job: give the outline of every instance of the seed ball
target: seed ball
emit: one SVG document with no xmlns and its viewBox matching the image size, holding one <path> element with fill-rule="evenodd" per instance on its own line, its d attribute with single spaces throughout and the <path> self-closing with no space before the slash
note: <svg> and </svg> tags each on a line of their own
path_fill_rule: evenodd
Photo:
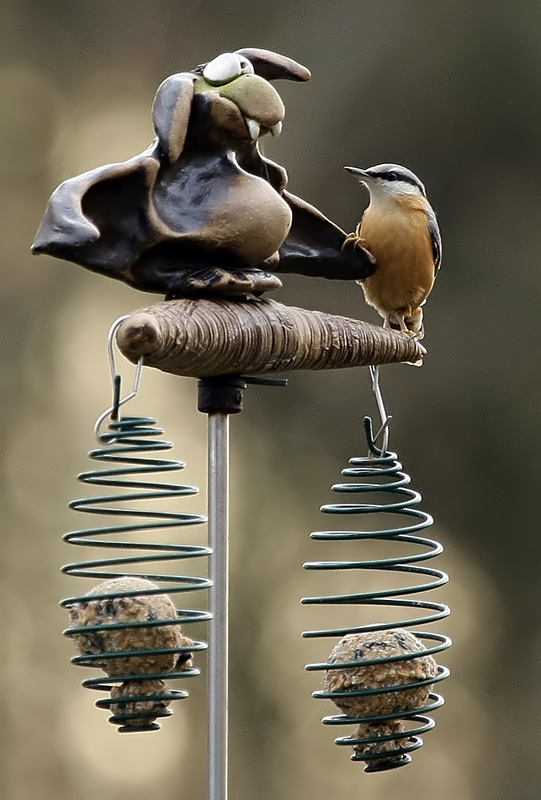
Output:
<svg viewBox="0 0 541 800">
<path fill-rule="evenodd" d="M 115 685 L 111 690 L 111 699 L 115 700 L 131 698 L 130 702 L 119 702 L 111 704 L 111 711 L 116 716 L 131 715 L 126 720 L 119 719 L 116 723 L 135 728 L 150 725 L 170 705 L 171 699 L 164 697 L 169 691 L 165 683 L 161 680 L 126 681 L 119 685 Z M 143 700 L 137 698 L 154 695 L 156 698 Z M 144 714 L 140 717 L 130 717 L 135 714 Z"/>
<path fill-rule="evenodd" d="M 85 595 L 86 599 L 72 605 L 70 609 L 70 627 L 85 627 L 124 624 L 128 627 L 74 634 L 73 638 L 81 655 L 110 655 L 106 658 L 91 660 L 87 665 L 99 667 L 110 676 L 151 674 L 173 672 L 180 661 L 180 669 L 188 669 L 192 664 L 186 653 L 171 653 L 126 656 L 117 658 L 109 657 L 112 653 L 176 648 L 193 644 L 192 640 L 182 636 L 180 625 L 162 625 L 143 627 L 129 627 L 136 623 L 178 619 L 176 609 L 168 596 L 164 594 L 128 597 L 109 597 L 93 600 L 92 596 L 106 594 L 114 595 L 135 591 L 151 591 L 159 588 L 149 580 L 132 577 L 112 579 L 97 586 Z"/>
<path fill-rule="evenodd" d="M 437 664 L 431 655 L 421 655 L 427 650 L 419 638 L 407 630 L 399 629 L 346 635 L 331 652 L 327 664 L 337 664 L 356 661 L 366 662 L 358 666 L 325 671 L 323 687 L 328 693 L 351 692 L 353 696 L 332 698 L 337 707 L 351 717 L 384 716 L 397 713 L 415 711 L 423 707 L 428 699 L 432 686 L 426 685 L 405 690 L 361 696 L 353 695 L 357 691 L 381 689 L 413 683 L 436 677 L 438 670 Z M 405 727 L 402 719 L 360 723 L 356 733 L 356 738 L 373 738 L 404 732 Z M 405 745 L 409 739 L 403 738 L 386 741 L 355 745 L 354 749 L 357 756 L 389 753 Z M 377 659 L 393 657 L 414 653 L 420 653 L 414 658 L 376 664 L 365 663 Z"/>
<path fill-rule="evenodd" d="M 403 760 L 404 756 L 400 749 L 406 747 L 411 739 L 403 737 L 393 739 L 371 742 L 363 742 L 352 746 L 354 754 L 364 760 L 367 765 L 382 764 L 382 762 L 397 763 Z M 366 723 L 359 725 L 355 733 L 355 739 L 372 739 L 376 737 L 382 737 L 404 733 L 404 723 L 399 720 L 390 720 L 380 723 Z M 377 760 L 374 756 L 378 756 Z"/>
</svg>

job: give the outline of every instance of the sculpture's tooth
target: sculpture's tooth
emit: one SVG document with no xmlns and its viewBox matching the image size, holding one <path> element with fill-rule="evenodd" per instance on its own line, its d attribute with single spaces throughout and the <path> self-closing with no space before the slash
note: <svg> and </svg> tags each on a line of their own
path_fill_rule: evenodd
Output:
<svg viewBox="0 0 541 800">
<path fill-rule="evenodd" d="M 275 137 L 279 136 L 282 130 L 282 122 L 280 121 L 270 128 L 271 135 Z"/>
<path fill-rule="evenodd" d="M 254 120 L 246 117 L 245 121 L 252 140 L 257 140 L 260 134 L 260 124 Z"/>
</svg>

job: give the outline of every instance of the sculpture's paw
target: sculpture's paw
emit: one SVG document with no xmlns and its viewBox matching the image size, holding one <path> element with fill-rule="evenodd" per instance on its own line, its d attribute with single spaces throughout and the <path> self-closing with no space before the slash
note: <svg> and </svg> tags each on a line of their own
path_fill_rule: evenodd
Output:
<svg viewBox="0 0 541 800">
<path fill-rule="evenodd" d="M 189 295 L 200 294 L 204 295 L 241 296 L 249 294 L 259 294 L 276 289 L 281 288 L 282 283 L 278 277 L 270 273 L 255 269 L 253 270 L 228 269 L 216 267 L 176 276 L 175 283 L 169 289 L 166 299 L 174 299 Z"/>
</svg>

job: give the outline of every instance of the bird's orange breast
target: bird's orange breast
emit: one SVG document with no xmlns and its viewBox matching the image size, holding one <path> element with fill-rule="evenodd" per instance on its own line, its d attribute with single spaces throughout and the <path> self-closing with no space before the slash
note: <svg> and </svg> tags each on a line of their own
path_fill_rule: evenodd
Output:
<svg viewBox="0 0 541 800">
<path fill-rule="evenodd" d="M 366 211 L 358 231 L 363 245 L 374 255 L 377 265 L 375 273 L 362 283 L 367 302 L 385 316 L 392 312 L 410 313 L 425 301 L 431 291 L 435 278 L 435 263 L 425 207 L 419 203 L 403 203 L 397 200 L 384 209 L 379 209 L 371 204 Z"/>
</svg>

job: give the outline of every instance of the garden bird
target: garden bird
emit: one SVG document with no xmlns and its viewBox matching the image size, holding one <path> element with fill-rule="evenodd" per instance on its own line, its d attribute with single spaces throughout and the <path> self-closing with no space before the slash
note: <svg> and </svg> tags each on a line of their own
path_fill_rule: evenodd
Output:
<svg viewBox="0 0 541 800">
<path fill-rule="evenodd" d="M 427 199 L 424 185 L 412 171 L 397 164 L 381 164 L 364 170 L 354 167 L 344 167 L 369 190 L 370 202 L 354 233 L 348 235 L 344 247 L 360 245 L 372 254 L 376 262 L 375 272 L 370 276 L 357 282 L 362 286 L 366 302 L 377 310 L 384 320 L 384 326 L 399 330 L 417 339 L 424 337 L 423 314 L 422 307 L 430 294 L 441 262 L 441 237 L 435 214 Z"/>
</svg>

